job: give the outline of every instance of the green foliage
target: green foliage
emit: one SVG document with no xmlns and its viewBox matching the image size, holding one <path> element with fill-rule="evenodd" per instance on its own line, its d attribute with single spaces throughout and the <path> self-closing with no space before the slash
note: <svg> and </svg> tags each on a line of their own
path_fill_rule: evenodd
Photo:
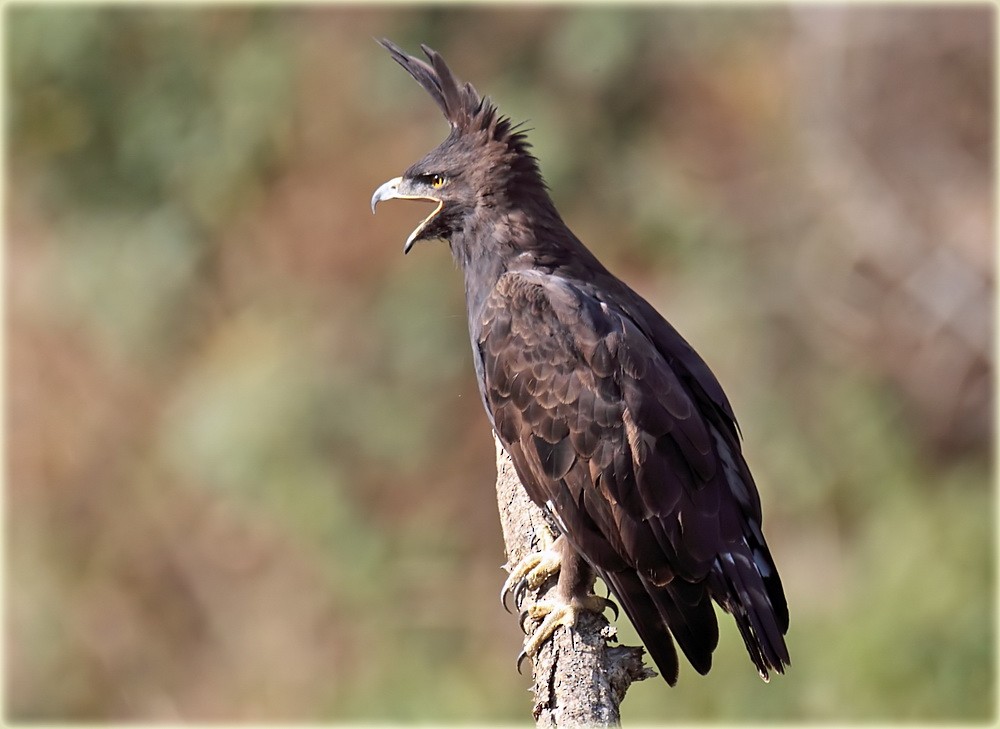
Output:
<svg viewBox="0 0 1000 729">
<path fill-rule="evenodd" d="M 806 270 L 818 247 L 830 262 L 845 232 L 831 212 L 836 201 L 801 138 L 791 54 L 806 23 L 777 8 L 283 8 L 47 5 L 7 7 L 9 378 L 8 701 L 12 720 L 469 721 L 528 722 L 530 705 L 514 663 L 521 637 L 514 620 L 496 605 L 502 549 L 492 492 L 492 446 L 471 373 L 462 285 L 444 245 L 421 245 L 404 259 L 399 248 L 421 211 L 405 206 L 372 220 L 366 205 L 374 186 L 404 170 L 445 127 L 432 103 L 370 39 L 387 35 L 411 49 L 428 42 L 515 121 L 524 120 L 562 215 L 604 262 L 661 310 L 712 364 L 735 404 L 765 508 L 765 527 L 790 597 L 792 669 L 766 686 L 757 677 L 727 616 L 712 673 L 704 679 L 685 667 L 674 691 L 655 680 L 634 686 L 624 706 L 624 721 L 984 721 L 994 709 L 995 530 L 988 436 L 950 452 L 920 427 L 927 414 L 906 378 L 909 352 L 850 349 L 849 327 L 804 302 L 827 278 Z M 956 205 L 924 206 L 939 230 L 953 229 L 947 210 L 970 216 L 980 188 L 972 180 Z M 990 110 L 974 97 L 944 131 Z M 885 234 L 875 214 L 856 223 L 872 245 Z M 969 15 L 926 16 L 936 40 L 940 21 L 961 31 Z M 936 381 L 942 387 L 969 374 L 947 363 Z M 982 43 L 960 50 L 967 67 L 978 69 Z M 847 166 L 853 184 L 874 172 Z M 891 144 L 906 121 L 890 116 Z M 953 85 L 922 89 L 932 101 Z M 622 641 L 637 640 L 623 619 Z"/>
</svg>

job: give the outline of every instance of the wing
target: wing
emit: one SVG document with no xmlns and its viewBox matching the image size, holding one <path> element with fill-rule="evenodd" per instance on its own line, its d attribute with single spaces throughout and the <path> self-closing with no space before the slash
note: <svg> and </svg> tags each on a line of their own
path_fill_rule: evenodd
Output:
<svg viewBox="0 0 1000 729">
<path fill-rule="evenodd" d="M 552 513 L 569 541 L 598 571 L 613 590 L 668 682 L 676 681 L 677 663 L 671 633 L 697 671 L 707 673 L 719 635 L 711 596 L 735 615 L 751 656 L 763 674 L 788 662 L 782 635 L 787 627 L 787 612 L 775 569 L 760 532 L 760 506 L 755 487 L 731 432 L 713 426 L 660 351 L 620 307 L 568 279 L 535 271 L 505 273 L 483 305 L 476 340 L 482 368 L 483 395 L 496 428 L 531 499 Z"/>
</svg>

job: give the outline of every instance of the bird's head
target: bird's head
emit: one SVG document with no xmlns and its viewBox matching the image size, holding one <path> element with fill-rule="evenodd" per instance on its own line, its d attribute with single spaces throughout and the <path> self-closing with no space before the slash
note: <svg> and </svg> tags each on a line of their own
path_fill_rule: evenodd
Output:
<svg viewBox="0 0 1000 729">
<path fill-rule="evenodd" d="M 445 141 L 422 159 L 406 170 L 402 176 L 394 178 L 381 185 L 374 193 L 371 202 L 373 214 L 379 201 L 391 199 L 414 199 L 435 202 L 437 207 L 409 234 L 404 247 L 404 254 L 419 240 L 450 239 L 453 232 L 461 229 L 467 216 L 474 212 L 477 202 L 477 169 L 475 151 L 470 139 L 454 132 Z"/>
<path fill-rule="evenodd" d="M 421 46 L 430 63 L 410 56 L 388 40 L 378 41 L 405 70 L 427 90 L 443 112 L 451 127 L 448 138 L 398 177 L 389 180 L 376 190 L 371 201 L 372 213 L 380 201 L 391 199 L 414 199 L 435 202 L 437 207 L 409 234 L 403 252 L 408 252 L 417 241 L 436 239 L 451 240 L 452 236 L 466 228 L 472 216 L 486 208 L 493 212 L 500 211 L 516 197 L 530 193 L 547 197 L 535 158 L 528 152 L 528 144 L 523 133 L 517 130 L 506 117 L 500 117 L 488 98 L 481 98 L 471 84 L 458 82 L 439 54 L 426 46 Z"/>
</svg>

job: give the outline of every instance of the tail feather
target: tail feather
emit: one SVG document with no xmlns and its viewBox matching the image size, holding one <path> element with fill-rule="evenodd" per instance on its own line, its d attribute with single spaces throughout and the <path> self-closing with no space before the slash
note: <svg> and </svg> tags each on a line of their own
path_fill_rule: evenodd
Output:
<svg viewBox="0 0 1000 729">
<path fill-rule="evenodd" d="M 717 619 L 708 592 L 703 585 L 684 582 L 678 578 L 665 587 L 656 586 L 636 572 L 607 572 L 601 575 L 619 601 L 666 681 L 671 685 L 675 685 L 678 674 L 678 660 L 673 641 L 675 640 L 693 667 L 703 675 L 711 669 L 712 654 L 717 645 L 719 636 Z"/>
<path fill-rule="evenodd" d="M 702 675 L 707 674 L 712 665 L 712 654 L 717 646 L 719 637 L 718 624 L 710 596 L 704 585 L 686 582 L 677 577 L 665 587 L 657 587 L 640 575 L 648 595 L 652 598 L 661 616 L 692 666 Z"/>
<path fill-rule="evenodd" d="M 773 573 L 763 575 L 747 547 L 719 555 L 706 584 L 690 583 L 677 578 L 665 587 L 658 587 L 634 572 L 602 572 L 601 576 L 619 601 L 665 680 L 672 686 L 676 684 L 679 668 L 674 639 L 693 667 L 703 675 L 710 671 L 713 653 L 719 638 L 718 625 L 711 601 L 712 596 L 728 612 L 732 614 L 751 660 L 764 680 L 769 680 L 771 670 L 781 674 L 791 662 L 784 637 L 788 624 L 787 609 L 780 583 L 768 580 Z"/>
<path fill-rule="evenodd" d="M 765 580 L 749 553 L 749 547 L 719 555 L 713 568 L 712 583 L 716 599 L 725 610 L 733 614 L 751 659 L 764 680 L 768 680 L 770 669 L 782 674 L 785 667 L 791 663 L 783 635 L 787 630 L 787 609 L 779 582 L 777 588 L 780 601 L 772 598 L 773 586 L 765 584 Z"/>
<path fill-rule="evenodd" d="M 636 573 L 607 571 L 599 573 L 620 603 L 624 611 L 632 623 L 650 656 L 666 682 L 672 686 L 676 684 L 679 670 L 677 654 L 669 631 L 655 604 Z"/>
</svg>

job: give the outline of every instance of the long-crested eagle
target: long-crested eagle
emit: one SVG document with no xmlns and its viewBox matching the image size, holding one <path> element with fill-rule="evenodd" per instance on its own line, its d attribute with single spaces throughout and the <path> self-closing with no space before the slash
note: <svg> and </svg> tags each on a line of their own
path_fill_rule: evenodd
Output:
<svg viewBox="0 0 1000 729">
<path fill-rule="evenodd" d="M 463 274 L 474 363 L 484 407 L 530 498 L 550 516 L 561 533 L 550 550 L 515 567 L 504 590 L 519 582 L 535 586 L 558 571 L 557 603 L 544 608 L 549 613 L 526 647 L 531 656 L 559 625 L 572 626 L 579 610 L 603 610 L 608 602 L 590 593 L 596 572 L 619 600 L 665 680 L 673 686 L 679 676 L 675 641 L 697 672 L 708 673 L 719 636 L 713 599 L 735 619 L 750 657 L 762 678 L 790 664 L 785 639 L 789 618 L 781 581 L 763 535 L 760 497 L 741 451 L 740 436 L 731 404 L 705 361 L 649 303 L 609 272 L 568 228 L 554 206 L 524 133 L 469 84 L 459 82 L 437 52 L 421 45 L 429 63 L 409 55 L 388 40 L 380 41 L 393 57 L 433 98 L 451 125 L 448 138 L 419 161 L 375 191 L 370 205 L 392 198 L 431 200 L 438 205 L 407 237 L 404 253 L 420 240 L 444 239 Z"/>
</svg>

